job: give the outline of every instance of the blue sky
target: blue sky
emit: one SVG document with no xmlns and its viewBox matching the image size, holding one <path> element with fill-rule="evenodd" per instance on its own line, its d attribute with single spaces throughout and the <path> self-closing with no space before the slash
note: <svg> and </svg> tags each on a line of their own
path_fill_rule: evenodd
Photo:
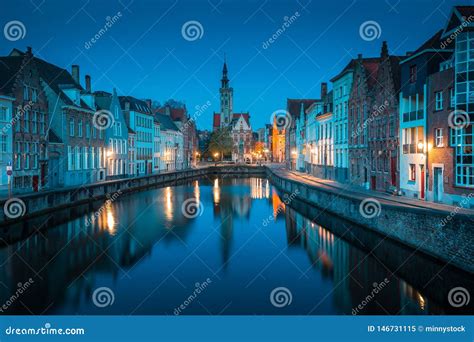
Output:
<svg viewBox="0 0 474 342">
<path fill-rule="evenodd" d="M 209 102 L 213 105 L 197 119 L 199 129 L 211 128 L 213 111 L 219 111 L 218 95 L 224 52 L 227 57 L 230 78 L 234 91 L 234 111 L 250 111 L 252 127 L 257 129 L 270 121 L 272 111 L 285 108 L 287 98 L 310 98 L 319 96 L 321 81 L 327 81 L 341 70 L 350 59 L 360 53 L 366 56 L 378 56 L 382 40 L 387 40 L 391 53 L 402 55 L 416 48 L 437 30 L 443 27 L 453 5 L 468 4 L 448 0 L 337 0 L 330 1 L 302 0 L 291 1 L 207 0 L 104 0 L 100 1 L 20 0 L 1 0 L 0 24 L 2 28 L 11 20 L 20 20 L 27 30 L 24 38 L 13 42 L 1 37 L 0 53 L 5 56 L 13 48 L 25 49 L 29 45 L 39 57 L 70 70 L 71 64 L 80 64 L 82 81 L 85 74 L 91 74 L 93 90 L 111 90 L 114 86 L 120 94 L 152 99 L 163 102 L 170 98 L 185 101 L 190 113 Z M 370 41 L 362 39 L 358 29 L 365 21 L 376 21 L 380 27 L 380 37 Z M 198 21 L 203 28 L 201 38 L 191 41 L 183 38 L 182 27 L 187 21 Z M 105 26 L 108 17 L 114 17 L 119 11 L 121 15 L 112 26 L 87 50 L 84 45 Z M 262 45 L 293 15 L 291 24 L 265 50 Z"/>
</svg>

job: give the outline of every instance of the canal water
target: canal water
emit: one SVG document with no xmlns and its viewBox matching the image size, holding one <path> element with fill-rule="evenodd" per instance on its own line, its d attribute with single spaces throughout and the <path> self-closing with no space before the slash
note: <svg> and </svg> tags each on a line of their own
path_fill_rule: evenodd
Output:
<svg viewBox="0 0 474 342">
<path fill-rule="evenodd" d="M 280 194 L 265 178 L 219 178 L 190 181 L 186 184 L 142 191 L 127 195 L 113 194 L 110 199 L 30 221 L 11 228 L 31 235 L 5 244 L 0 250 L 0 304 L 1 314 L 120 314 L 214 315 L 223 314 L 337 314 L 433 314 L 458 313 L 445 300 L 451 286 L 471 286 L 473 281 L 462 274 L 373 233 L 296 201 L 291 194 Z"/>
</svg>

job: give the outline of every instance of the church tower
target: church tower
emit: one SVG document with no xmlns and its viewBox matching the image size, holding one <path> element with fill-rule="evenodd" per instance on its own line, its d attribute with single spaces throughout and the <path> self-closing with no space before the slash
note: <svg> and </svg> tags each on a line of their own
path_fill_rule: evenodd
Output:
<svg viewBox="0 0 474 342">
<path fill-rule="evenodd" d="M 220 127 L 228 127 L 232 121 L 233 105 L 233 89 L 229 85 L 228 72 L 227 67 L 226 60 L 224 60 L 223 70 L 222 75 L 220 93 L 221 108 L 220 112 L 221 114 Z"/>
</svg>

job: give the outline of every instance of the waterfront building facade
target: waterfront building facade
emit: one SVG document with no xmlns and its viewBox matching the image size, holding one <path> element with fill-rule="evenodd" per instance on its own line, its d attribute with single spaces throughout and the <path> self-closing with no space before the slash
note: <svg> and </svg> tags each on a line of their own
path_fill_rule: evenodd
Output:
<svg viewBox="0 0 474 342">
<path fill-rule="evenodd" d="M 368 134 L 367 123 L 369 119 L 369 110 L 372 106 L 374 102 L 374 87 L 377 81 L 377 76 L 379 65 L 379 58 L 364 58 L 359 54 L 354 66 L 353 84 L 350 95 L 348 125 L 350 134 L 348 147 L 349 157 L 349 179 L 351 183 L 369 189 L 369 179 L 370 161 L 368 145 Z"/>
<path fill-rule="evenodd" d="M 419 48 L 400 62 L 401 74 L 401 87 L 399 105 L 400 109 L 399 124 L 399 150 L 400 160 L 399 164 L 400 176 L 400 193 L 405 196 L 425 200 L 426 196 L 427 173 L 426 169 L 427 137 L 427 129 L 428 87 L 427 80 L 430 75 L 439 71 L 440 64 L 450 59 L 452 52 L 452 45 L 443 49 L 441 47 L 441 37 L 442 31 L 438 31 Z"/>
<path fill-rule="evenodd" d="M 383 41 L 377 76 L 374 86 L 374 101 L 371 107 L 370 115 L 366 124 L 368 131 L 368 152 L 370 160 L 370 189 L 374 190 L 383 191 L 396 192 L 398 188 L 398 158 L 399 150 L 398 146 L 399 108 L 398 104 L 400 88 L 400 74 L 399 65 L 400 57 L 389 55 L 387 43 Z"/>
<path fill-rule="evenodd" d="M 183 134 L 175 124 L 170 116 L 158 113 L 153 114 L 160 124 L 160 171 L 171 171 L 183 169 L 183 149 L 184 139 Z"/>
<path fill-rule="evenodd" d="M 0 191 L 7 191 L 10 183 L 12 178 L 7 175 L 7 168 L 13 168 L 13 111 L 15 98 L 10 95 L 0 94 Z M 0 69 L 0 75 L 3 75 L 2 71 Z M 3 83 L 3 78 L 0 82 Z M 1 63 L 0 68 L 2 68 Z"/>
<path fill-rule="evenodd" d="M 48 173 L 48 158 L 47 151 L 48 141 L 47 137 L 48 107 L 48 102 L 42 89 L 41 80 L 41 61 L 34 56 L 30 47 L 25 53 L 14 49 L 9 56 L 0 58 L 1 69 L 0 76 L 0 93 L 3 97 L 4 109 L 0 114 L 0 120 L 11 118 L 3 128 L 1 140 L 1 147 L 5 153 L 5 161 L 7 165 L 11 164 L 13 173 L 10 179 L 13 192 L 25 192 L 38 191 L 47 187 Z M 0 171 L 6 173 L 6 167 Z"/>
<path fill-rule="evenodd" d="M 131 96 L 119 96 L 120 104 L 128 125 L 131 130 L 135 133 L 135 144 L 136 162 L 137 174 L 140 175 L 151 174 L 153 167 L 153 123 L 154 121 L 151 108 L 151 101 L 140 100 Z"/>
<path fill-rule="evenodd" d="M 107 158 L 106 173 L 107 179 L 122 178 L 127 177 L 129 172 L 128 155 L 128 132 L 126 119 L 121 108 L 119 99 L 115 87 L 112 93 L 101 91 L 94 92 L 97 110 L 108 117 L 110 121 L 110 126 L 105 131 L 105 138 L 107 149 L 106 154 Z M 86 89 L 90 90 L 90 78 L 87 78 L 86 85 Z"/>
<path fill-rule="evenodd" d="M 355 60 L 351 60 L 346 66 L 338 75 L 331 79 L 333 90 L 333 103 L 334 135 L 334 168 L 335 180 L 342 182 L 347 182 L 349 179 L 349 172 L 348 168 L 349 164 L 348 148 L 349 136 L 348 124 L 349 102 L 350 94 L 352 90 L 353 80 L 353 72 Z"/>
</svg>

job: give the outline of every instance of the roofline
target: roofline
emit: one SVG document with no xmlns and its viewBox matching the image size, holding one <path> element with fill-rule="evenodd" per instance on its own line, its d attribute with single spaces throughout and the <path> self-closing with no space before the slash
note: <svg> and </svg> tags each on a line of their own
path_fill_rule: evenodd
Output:
<svg viewBox="0 0 474 342">
<path fill-rule="evenodd" d="M 441 35 L 441 38 L 445 38 L 449 36 L 459 28 L 464 22 L 468 22 L 468 26 L 467 24 L 466 27 L 474 27 L 474 23 L 471 22 L 474 20 L 474 16 L 472 15 L 467 18 L 463 20 L 463 17 L 459 11 L 458 12 L 457 6 L 453 6 L 452 9 L 445 26 Z M 450 20 L 454 13 L 461 21 L 461 25 L 457 26 L 457 27 L 450 30 L 451 31 L 445 31 L 448 27 Z"/>
<path fill-rule="evenodd" d="M 0 95 L 0 99 L 2 99 L 14 101 L 16 100 L 16 97 L 14 97 L 6 95 Z"/>
<path fill-rule="evenodd" d="M 399 62 L 400 65 L 405 63 L 425 53 L 432 52 L 440 53 L 441 52 L 448 52 L 452 53 L 455 51 L 451 49 L 425 49 Z"/>
</svg>

